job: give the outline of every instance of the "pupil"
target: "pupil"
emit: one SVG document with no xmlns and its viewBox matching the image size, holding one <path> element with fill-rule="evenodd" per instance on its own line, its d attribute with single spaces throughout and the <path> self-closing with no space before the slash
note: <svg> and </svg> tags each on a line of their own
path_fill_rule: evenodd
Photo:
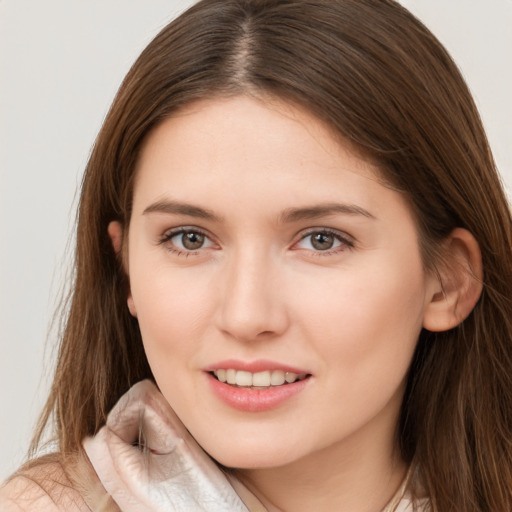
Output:
<svg viewBox="0 0 512 512">
<path fill-rule="evenodd" d="M 193 250 L 200 249 L 204 242 L 204 235 L 194 232 L 190 232 L 183 234 L 182 241 L 183 245 L 186 249 Z"/>
<path fill-rule="evenodd" d="M 327 250 L 333 247 L 334 241 L 334 237 L 331 235 L 323 233 L 316 233 L 312 238 L 312 243 L 313 247 L 319 250 Z"/>
</svg>

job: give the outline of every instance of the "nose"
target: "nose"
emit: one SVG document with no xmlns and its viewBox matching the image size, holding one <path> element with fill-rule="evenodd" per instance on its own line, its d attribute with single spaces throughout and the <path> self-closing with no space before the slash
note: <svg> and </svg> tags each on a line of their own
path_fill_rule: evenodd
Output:
<svg viewBox="0 0 512 512">
<path fill-rule="evenodd" d="M 248 250 L 241 254 L 234 256 L 226 266 L 223 273 L 218 312 L 218 328 L 225 333 L 240 341 L 249 341 L 275 338 L 283 334 L 289 326 L 289 317 L 283 292 L 282 273 L 275 258 L 257 251 Z"/>
</svg>

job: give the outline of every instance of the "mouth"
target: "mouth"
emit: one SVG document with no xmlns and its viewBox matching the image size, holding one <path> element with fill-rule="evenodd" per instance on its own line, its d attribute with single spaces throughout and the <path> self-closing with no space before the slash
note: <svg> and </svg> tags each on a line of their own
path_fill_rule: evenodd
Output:
<svg viewBox="0 0 512 512">
<path fill-rule="evenodd" d="M 267 360 L 259 360 L 248 362 L 237 360 L 226 360 L 204 369 L 209 381 L 210 388 L 219 399 L 231 408 L 239 411 L 253 413 L 266 412 L 277 409 L 304 392 L 311 384 L 313 375 L 303 369 L 291 367 L 285 364 Z"/>
<path fill-rule="evenodd" d="M 208 373 L 220 382 L 236 387 L 259 390 L 263 390 L 281 386 L 285 386 L 306 379 L 312 375 L 304 373 L 300 374 L 289 371 L 277 370 L 270 370 L 255 372 L 255 373 L 247 371 L 228 368 L 229 369 L 217 369 Z"/>
</svg>

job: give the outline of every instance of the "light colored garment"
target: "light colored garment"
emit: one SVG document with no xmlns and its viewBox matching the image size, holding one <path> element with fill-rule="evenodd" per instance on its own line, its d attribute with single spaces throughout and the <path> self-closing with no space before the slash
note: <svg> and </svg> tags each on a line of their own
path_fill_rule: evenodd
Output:
<svg viewBox="0 0 512 512">
<path fill-rule="evenodd" d="M 245 512 L 249 510 L 234 490 L 226 476 L 208 456 L 191 436 L 162 395 L 150 381 L 144 381 L 135 385 L 118 403 L 110 414 L 106 424 L 94 438 L 84 440 L 84 447 L 94 468 L 106 490 L 115 500 L 123 512 Z"/>
<path fill-rule="evenodd" d="M 79 456 L 65 467 L 56 463 L 41 464 L 11 480 L 0 492 L 0 511 L 5 512 L 53 512 L 57 511 L 76 512 L 223 512 L 267 512 L 260 501 L 240 482 L 231 475 L 223 472 L 193 439 L 157 388 L 150 381 L 143 381 L 131 388 L 119 401 L 109 415 L 107 423 L 95 437 L 84 439 L 85 454 Z M 405 483 L 382 512 L 413 512 Z"/>
</svg>

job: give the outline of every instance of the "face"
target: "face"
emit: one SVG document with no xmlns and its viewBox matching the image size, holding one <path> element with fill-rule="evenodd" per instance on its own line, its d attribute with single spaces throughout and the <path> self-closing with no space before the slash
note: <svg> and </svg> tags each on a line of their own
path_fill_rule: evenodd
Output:
<svg viewBox="0 0 512 512">
<path fill-rule="evenodd" d="M 238 97 L 197 102 L 160 124 L 147 139 L 138 163 L 128 241 L 127 269 L 131 287 L 129 302 L 132 313 L 138 318 L 146 353 L 159 388 L 196 440 L 223 465 L 241 468 L 281 466 L 328 451 L 351 450 L 357 443 L 391 444 L 403 393 L 404 380 L 432 293 L 431 279 L 423 269 L 414 219 L 403 196 L 384 185 L 377 170 L 334 139 L 326 127 L 306 112 L 280 102 Z"/>
</svg>

